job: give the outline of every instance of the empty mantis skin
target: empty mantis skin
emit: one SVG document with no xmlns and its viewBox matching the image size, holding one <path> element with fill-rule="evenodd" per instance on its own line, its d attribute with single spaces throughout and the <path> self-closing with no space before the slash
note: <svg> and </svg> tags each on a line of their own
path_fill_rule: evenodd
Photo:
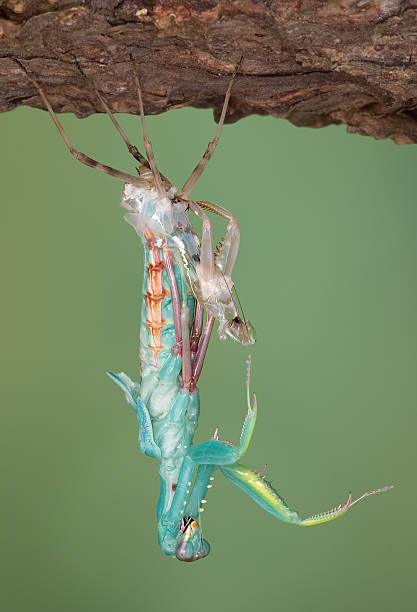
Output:
<svg viewBox="0 0 417 612">
<path fill-rule="evenodd" d="M 239 229 L 235 218 L 226 209 L 208 202 L 196 202 L 188 198 L 209 160 L 218 142 L 226 112 L 236 68 L 225 97 L 225 102 L 215 137 L 178 195 L 175 187 L 158 171 L 146 130 L 140 85 L 132 58 L 139 99 L 139 105 L 147 160 L 129 141 L 98 92 L 94 90 L 131 153 L 139 163 L 139 176 L 129 175 L 99 163 L 73 148 L 41 87 L 21 63 L 17 62 L 35 86 L 70 152 L 79 161 L 122 180 L 125 184 L 121 205 L 129 212 L 124 217 L 135 229 L 143 244 L 145 256 L 140 343 L 141 381 L 133 383 L 125 373 L 108 373 L 124 392 L 127 402 L 136 412 L 139 425 L 139 447 L 144 454 L 159 460 L 160 492 L 157 508 L 159 545 L 164 553 L 183 561 L 195 561 L 208 555 L 211 547 L 203 537 L 200 522 L 206 493 L 217 469 L 265 510 L 285 522 L 306 526 L 322 524 L 344 515 L 353 504 L 367 496 L 386 490 L 390 487 L 366 493 L 354 502 L 349 498 L 346 504 L 328 512 L 303 520 L 288 507 L 280 495 L 261 474 L 244 467 L 240 461 L 250 442 L 257 415 L 256 397 L 250 398 L 250 359 L 247 371 L 247 399 L 248 409 L 238 445 L 220 441 L 216 432 L 211 440 L 193 446 L 193 438 L 198 422 L 200 404 L 197 386 L 215 318 L 219 323 L 219 337 L 229 336 L 246 346 L 254 342 L 254 331 L 250 323 L 239 316 L 233 296 L 232 273 L 239 247 Z M 206 210 L 229 220 L 226 234 L 215 256 L 211 226 Z M 202 236 L 200 241 L 188 218 L 189 210 L 202 219 Z"/>
</svg>

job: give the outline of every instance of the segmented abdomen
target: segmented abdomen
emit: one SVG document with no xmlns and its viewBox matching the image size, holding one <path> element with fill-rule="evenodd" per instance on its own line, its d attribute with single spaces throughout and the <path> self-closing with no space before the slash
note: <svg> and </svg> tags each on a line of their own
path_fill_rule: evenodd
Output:
<svg viewBox="0 0 417 612">
<path fill-rule="evenodd" d="M 167 323 L 164 318 L 164 300 L 171 293 L 165 289 L 163 276 L 164 270 L 164 266 L 159 249 L 157 247 L 147 244 L 145 248 L 149 251 L 149 257 L 146 266 L 145 275 L 147 272 L 147 290 L 144 286 L 145 313 L 145 324 L 148 331 L 148 338 L 147 347 L 153 354 L 153 363 L 157 365 L 159 353 L 163 350 L 162 337 L 162 332 Z"/>
<path fill-rule="evenodd" d="M 163 260 L 162 249 L 155 245 L 155 241 L 148 235 L 144 244 L 145 256 L 141 328 L 140 333 L 140 351 L 141 369 L 148 367 L 155 371 L 159 371 L 171 353 L 171 349 L 176 345 L 176 339 L 170 287 Z M 194 297 L 189 293 L 174 263 L 174 271 L 176 276 L 178 289 L 181 301 L 184 294 L 188 305 L 190 325 L 192 324 L 194 308 Z"/>
</svg>

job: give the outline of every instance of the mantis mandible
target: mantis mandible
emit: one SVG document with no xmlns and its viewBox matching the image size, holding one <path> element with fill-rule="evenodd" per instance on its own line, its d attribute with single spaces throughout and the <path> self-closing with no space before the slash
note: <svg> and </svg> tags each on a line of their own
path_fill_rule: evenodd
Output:
<svg viewBox="0 0 417 612">
<path fill-rule="evenodd" d="M 288 505 L 262 474 L 241 465 L 240 460 L 249 445 L 257 417 L 257 399 L 250 396 L 250 357 L 248 361 L 246 381 L 247 411 L 238 446 L 219 440 L 217 430 L 209 441 L 193 446 L 193 438 L 198 422 L 200 403 L 197 385 L 202 369 L 214 322 L 218 321 L 218 335 L 223 339 L 228 336 L 246 346 L 255 342 L 255 332 L 250 322 L 240 315 L 236 304 L 232 275 L 239 248 L 240 233 L 236 218 L 225 208 L 207 201 L 194 201 L 189 197 L 213 154 L 220 137 L 234 80 L 240 64 L 236 66 L 229 84 L 215 136 L 197 165 L 179 192 L 157 168 L 150 140 L 147 135 L 141 87 L 134 58 L 131 57 L 138 99 L 146 157 L 130 142 L 97 89 L 91 84 L 77 62 L 78 68 L 93 89 L 130 152 L 139 164 L 138 176 L 130 175 L 100 163 L 74 149 L 43 90 L 20 61 L 16 60 L 38 91 L 70 153 L 81 162 L 125 182 L 121 205 L 128 211 L 125 218 L 138 234 L 144 247 L 144 275 L 139 349 L 141 376 L 140 382 L 133 382 L 124 372 L 107 374 L 124 392 L 127 402 L 136 413 L 139 424 L 139 447 L 144 454 L 159 461 L 160 489 L 157 511 L 159 546 L 165 554 L 183 561 L 194 561 L 207 556 L 211 548 L 202 535 L 200 515 L 204 510 L 205 497 L 217 470 L 267 511 L 282 521 L 304 526 L 318 525 L 343 516 L 351 506 L 365 497 L 392 488 L 387 487 L 366 493 L 352 502 L 350 495 L 347 503 L 329 511 L 303 520 Z M 214 255 L 212 227 L 208 213 L 216 214 L 228 221 L 225 236 Z M 189 216 L 190 211 L 202 221 L 201 240 L 192 226 Z"/>
</svg>

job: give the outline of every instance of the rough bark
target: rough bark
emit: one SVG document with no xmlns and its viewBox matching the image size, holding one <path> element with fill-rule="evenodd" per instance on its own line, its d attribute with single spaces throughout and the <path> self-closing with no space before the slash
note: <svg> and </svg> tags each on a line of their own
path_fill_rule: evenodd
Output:
<svg viewBox="0 0 417 612">
<path fill-rule="evenodd" d="M 75 65 L 74 54 L 115 112 L 138 113 L 138 107 L 129 55 L 133 53 L 138 63 L 145 92 L 146 113 L 158 113 L 181 106 L 213 107 L 217 118 L 233 67 L 242 54 L 244 58 L 234 88 L 226 121 L 231 122 L 254 113 L 286 118 L 296 125 L 316 127 L 345 122 L 349 130 L 379 138 L 391 138 L 400 144 L 417 142 L 417 1 L 385 0 L 32 0 L 0 0 L 0 111 L 7 111 L 21 104 L 43 107 L 36 90 L 12 58 L 17 56 L 38 79 L 58 112 L 75 112 L 80 118 L 104 109 L 91 93 Z"/>
</svg>

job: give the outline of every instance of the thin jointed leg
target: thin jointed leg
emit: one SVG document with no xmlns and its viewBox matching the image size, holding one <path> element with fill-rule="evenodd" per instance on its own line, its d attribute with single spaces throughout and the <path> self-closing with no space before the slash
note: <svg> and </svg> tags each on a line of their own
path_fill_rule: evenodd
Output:
<svg viewBox="0 0 417 612">
<path fill-rule="evenodd" d="M 212 142 L 209 143 L 203 156 L 185 183 L 181 191 L 180 196 L 186 199 L 188 198 L 198 181 L 213 154 L 216 147 L 219 141 L 224 122 L 231 93 L 233 83 L 243 58 L 241 58 L 235 68 L 226 93 L 220 118 L 217 128 L 215 136 Z"/>
<path fill-rule="evenodd" d="M 110 119 L 122 138 L 126 145 L 130 154 L 141 164 L 150 168 L 149 162 L 139 151 L 136 146 L 131 144 L 127 136 L 116 119 L 105 101 L 91 80 L 86 74 L 80 64 L 77 58 L 74 56 L 75 63 L 78 69 L 90 88 L 95 94 L 100 101 Z"/>
<path fill-rule="evenodd" d="M 139 187 L 145 186 L 144 182 L 139 178 L 132 175 L 128 174 L 96 161 L 75 149 L 69 140 L 64 130 L 43 90 L 36 80 L 32 78 L 23 64 L 18 59 L 14 58 L 17 63 L 25 73 L 28 78 L 34 85 L 38 91 L 56 126 L 69 151 L 76 159 L 82 163 L 119 179 L 126 183 L 129 183 Z"/>
<path fill-rule="evenodd" d="M 206 321 L 204 329 L 195 357 L 193 367 L 193 384 L 196 385 L 200 376 L 207 350 L 211 334 L 212 329 L 214 322 L 214 317 L 211 315 L 207 315 Z"/>
<path fill-rule="evenodd" d="M 167 198 L 160 174 L 156 164 L 151 143 L 148 138 L 146 128 L 142 95 L 141 87 L 137 71 L 136 62 L 134 56 L 130 55 L 134 73 L 134 76 L 137 88 L 140 113 L 144 144 L 146 152 L 153 175 L 158 196 L 162 200 Z"/>
<path fill-rule="evenodd" d="M 197 350 L 202 330 L 203 322 L 203 315 L 204 311 L 200 303 L 197 300 L 196 302 L 193 327 L 191 336 L 190 345 L 192 355 L 193 359 Z"/>
<path fill-rule="evenodd" d="M 181 314 L 182 340 L 182 374 L 183 384 L 186 389 L 190 389 L 191 384 L 192 380 L 192 368 L 189 331 L 189 323 L 188 310 L 186 306 L 183 306 Z"/>
<path fill-rule="evenodd" d="M 226 209 L 216 204 L 206 201 L 198 201 L 197 203 L 200 207 L 210 211 L 229 221 L 224 239 L 222 241 L 215 258 L 215 263 L 222 271 L 226 277 L 231 277 L 238 253 L 240 242 L 240 231 L 235 217 Z"/>
<path fill-rule="evenodd" d="M 224 290 L 230 297 L 230 302 L 233 306 L 237 317 L 238 310 L 230 287 L 228 281 L 231 277 L 231 273 L 235 262 L 239 246 L 239 229 L 233 216 L 225 209 L 209 203 L 205 203 L 205 207 L 213 211 L 217 208 L 217 213 L 232 219 L 229 223 L 225 237 L 221 246 L 215 257 L 213 250 L 213 235 L 211 222 L 207 215 L 196 201 L 188 200 L 189 208 L 203 221 L 200 254 L 200 262 L 197 267 L 197 273 L 200 290 L 203 300 L 210 299 L 210 294 L 213 281 L 224 283 Z"/>
<path fill-rule="evenodd" d="M 189 201 L 189 206 L 196 216 L 198 216 L 202 221 L 202 234 L 200 252 L 200 260 L 198 276 L 200 283 L 204 283 L 213 279 L 215 275 L 215 267 L 213 247 L 213 236 L 211 223 L 207 215 L 197 203 L 193 201 Z"/>
</svg>

